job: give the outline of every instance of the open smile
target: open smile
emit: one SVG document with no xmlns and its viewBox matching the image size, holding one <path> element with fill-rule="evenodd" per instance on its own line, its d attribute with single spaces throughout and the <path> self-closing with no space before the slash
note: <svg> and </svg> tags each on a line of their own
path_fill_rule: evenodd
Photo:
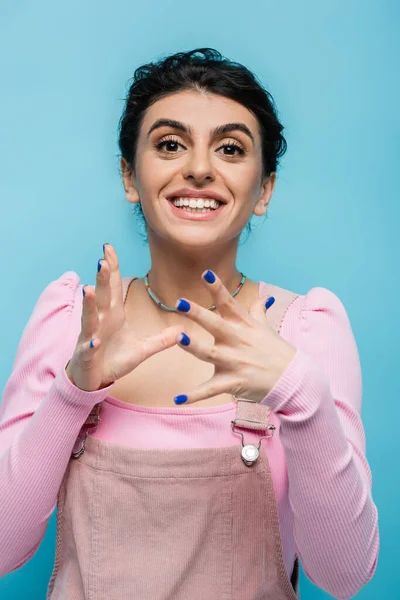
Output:
<svg viewBox="0 0 400 600">
<path fill-rule="evenodd" d="M 183 206 L 181 207 L 175 206 L 173 197 L 170 200 L 166 200 L 171 208 L 173 214 L 179 218 L 188 220 L 201 221 L 207 221 L 212 220 L 218 217 L 222 212 L 226 206 L 224 203 L 220 203 L 217 209 L 212 208 L 209 210 L 202 212 L 198 209 L 192 209 L 188 206 Z"/>
</svg>

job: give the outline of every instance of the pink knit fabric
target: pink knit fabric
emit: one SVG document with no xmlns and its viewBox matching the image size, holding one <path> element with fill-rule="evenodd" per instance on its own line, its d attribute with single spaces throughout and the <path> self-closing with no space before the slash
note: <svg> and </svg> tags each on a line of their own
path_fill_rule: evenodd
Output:
<svg viewBox="0 0 400 600">
<path fill-rule="evenodd" d="M 297 554 L 307 576 L 319 587 L 340 600 L 352 597 L 371 579 L 376 569 L 379 550 L 378 512 L 372 498 L 372 476 L 366 457 L 366 442 L 361 418 L 362 380 L 358 351 L 346 311 L 338 297 L 326 288 L 316 287 L 303 296 L 299 295 L 287 311 L 279 334 L 298 349 L 292 362 L 275 386 L 263 400 L 272 411 L 271 420 L 276 428 L 272 443 L 268 445 L 268 456 L 277 504 L 285 567 L 289 577 Z M 125 403 L 108 396 L 112 386 L 96 392 L 85 392 L 75 387 L 66 376 L 65 367 L 73 352 L 79 334 L 82 305 L 82 285 L 76 272 L 68 271 L 44 289 L 23 332 L 10 377 L 6 384 L 0 408 L 0 529 L 0 576 L 18 568 L 32 557 L 44 536 L 48 521 L 57 504 L 57 494 L 79 432 L 94 405 L 104 400 L 102 420 L 93 437 L 115 444 L 142 449 L 212 448 L 232 445 L 231 422 L 235 403 L 206 408 L 193 406 L 165 408 L 145 407 Z M 267 285 L 260 282 L 260 296 Z M 124 278 L 125 290 L 132 278 Z"/>
</svg>

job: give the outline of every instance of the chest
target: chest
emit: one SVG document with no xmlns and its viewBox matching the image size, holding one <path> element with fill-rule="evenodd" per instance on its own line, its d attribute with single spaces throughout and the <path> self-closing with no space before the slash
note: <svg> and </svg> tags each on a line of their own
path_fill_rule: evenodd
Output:
<svg viewBox="0 0 400 600">
<path fill-rule="evenodd" d="M 178 406 L 174 403 L 174 397 L 180 394 L 187 394 L 206 381 L 212 378 L 215 369 L 214 364 L 205 362 L 190 354 L 180 347 L 176 345 L 152 356 L 142 363 L 133 371 L 117 381 L 111 389 L 110 395 L 124 402 L 145 406 L 172 407 Z M 224 393 L 196 402 L 196 407 L 204 407 L 224 404 L 233 400 L 232 394 Z M 212 343 L 212 335 L 207 339 L 203 334 L 203 343 Z"/>
<path fill-rule="evenodd" d="M 188 394 L 197 387 L 213 377 L 215 369 L 214 364 L 199 359 L 179 346 L 176 345 L 150 357 L 124 377 L 116 381 L 110 392 L 110 396 L 125 402 L 143 406 L 176 407 L 174 397 L 180 394 Z M 133 281 L 127 296 L 126 307 L 126 317 L 135 334 L 142 339 L 158 333 L 162 330 L 165 325 L 159 321 L 159 309 L 149 301 L 147 292 L 140 286 L 138 281 Z M 250 305 L 259 298 L 259 284 L 247 279 L 246 284 L 247 288 L 241 291 L 241 302 L 248 312 Z M 194 323 L 190 323 L 190 329 L 186 329 L 187 333 L 197 341 L 206 347 L 211 346 L 214 342 L 213 336 L 202 327 Z M 195 407 L 206 407 L 220 405 L 233 401 L 233 396 L 228 393 L 223 393 L 196 402 Z"/>
</svg>

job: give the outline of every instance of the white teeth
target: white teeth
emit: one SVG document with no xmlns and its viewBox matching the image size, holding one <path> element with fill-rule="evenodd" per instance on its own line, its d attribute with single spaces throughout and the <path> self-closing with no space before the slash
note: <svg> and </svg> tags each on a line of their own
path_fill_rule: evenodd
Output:
<svg viewBox="0 0 400 600">
<path fill-rule="evenodd" d="M 206 208 L 216 209 L 221 205 L 221 202 L 211 199 L 209 200 L 189 198 L 177 198 L 172 201 L 175 206 L 180 207 L 184 206 L 189 207 L 195 209 L 202 209 Z"/>
</svg>

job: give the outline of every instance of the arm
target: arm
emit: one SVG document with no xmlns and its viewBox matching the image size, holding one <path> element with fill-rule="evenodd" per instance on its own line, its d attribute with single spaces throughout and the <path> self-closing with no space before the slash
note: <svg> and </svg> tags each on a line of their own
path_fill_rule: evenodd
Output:
<svg viewBox="0 0 400 600">
<path fill-rule="evenodd" d="M 104 399 L 112 386 L 93 392 L 87 392 L 75 387 L 66 374 L 65 367 L 74 350 L 79 333 L 75 325 L 77 312 L 81 313 L 79 276 L 70 270 L 48 285 L 43 291 L 23 332 L 18 348 L 11 375 L 5 387 L 0 408 L 0 577 L 20 567 L 32 557 L 43 539 L 49 519 L 56 506 L 58 490 L 67 467 L 74 444 L 81 428 L 93 406 Z"/>
<path fill-rule="evenodd" d="M 337 296 L 326 288 L 315 287 L 306 294 L 300 316 L 296 355 L 274 387 L 263 400 L 280 419 L 280 438 L 285 451 L 289 484 L 289 498 L 294 518 L 294 534 L 296 550 L 306 574 L 313 583 L 340 600 L 351 598 L 371 579 L 376 569 L 379 549 L 378 513 L 371 494 L 372 476 L 366 457 L 366 441 L 361 419 L 362 385 L 361 369 L 357 347 L 345 308 Z"/>
</svg>

